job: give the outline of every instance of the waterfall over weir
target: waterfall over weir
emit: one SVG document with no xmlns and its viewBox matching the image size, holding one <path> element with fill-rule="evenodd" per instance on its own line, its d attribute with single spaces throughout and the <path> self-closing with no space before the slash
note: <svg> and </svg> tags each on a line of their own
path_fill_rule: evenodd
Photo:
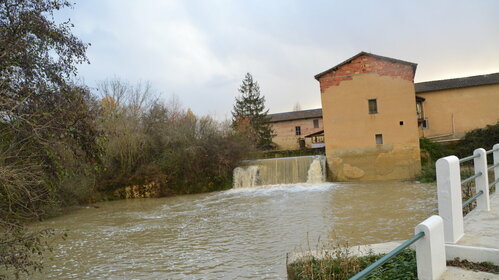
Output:
<svg viewBox="0 0 499 280">
<path fill-rule="evenodd" d="M 244 161 L 244 166 L 235 168 L 233 172 L 233 180 L 234 178 L 233 188 L 249 188 L 262 185 L 287 184 L 300 183 L 318 183 L 325 182 L 326 176 L 326 169 L 325 156 L 303 156 L 299 157 L 292 157 Z"/>
</svg>

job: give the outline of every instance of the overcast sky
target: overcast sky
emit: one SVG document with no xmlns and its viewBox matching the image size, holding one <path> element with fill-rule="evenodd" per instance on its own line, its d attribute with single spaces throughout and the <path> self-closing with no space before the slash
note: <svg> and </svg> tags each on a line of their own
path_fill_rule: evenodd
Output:
<svg viewBox="0 0 499 280">
<path fill-rule="evenodd" d="M 85 42 L 91 43 L 87 53 L 92 64 L 79 67 L 79 73 L 89 87 L 95 87 L 97 82 L 108 78 L 117 77 L 130 82 L 149 81 L 165 100 L 174 94 L 186 108 L 190 108 L 197 114 L 210 114 L 219 119 L 229 117 L 240 83 L 247 71 L 258 81 L 271 113 L 290 111 L 297 102 L 305 109 L 320 108 L 319 83 L 312 77 L 361 51 L 365 51 L 417 63 L 416 82 L 499 72 L 499 1 L 459 1 L 455 0 L 443 1 L 336 1 L 222 0 L 218 1 L 200 0 L 76 0 L 75 7 L 60 14 L 61 18 L 70 18 L 75 25 L 74 33 Z"/>
</svg>

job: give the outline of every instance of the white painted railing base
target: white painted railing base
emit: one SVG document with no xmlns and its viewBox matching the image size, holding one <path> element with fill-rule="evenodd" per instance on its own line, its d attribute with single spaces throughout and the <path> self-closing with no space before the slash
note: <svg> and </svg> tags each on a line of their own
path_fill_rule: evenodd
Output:
<svg viewBox="0 0 499 280">
<path fill-rule="evenodd" d="M 456 243 L 464 234 L 464 227 L 462 209 L 461 179 L 460 172 L 459 159 L 455 156 L 447 156 L 436 161 L 437 181 L 438 207 L 439 215 L 444 220 L 444 234 L 446 243 Z"/>
<path fill-rule="evenodd" d="M 420 239 L 414 244 L 416 248 L 417 272 L 419 280 L 434 280 L 439 279 L 446 270 L 446 255 L 444 241 L 444 236 L 443 219 L 437 215 L 433 215 L 415 227 L 415 233 L 423 232 L 425 233 L 424 237 Z"/>
<path fill-rule="evenodd" d="M 490 211 L 490 201 L 489 194 L 487 162 L 487 157 L 486 150 L 482 148 L 474 150 L 473 155 L 477 155 L 480 156 L 474 159 L 474 173 L 477 174 L 481 172 L 482 176 L 477 177 L 475 180 L 476 192 L 482 191 L 484 193 L 477 198 L 477 204 L 476 209 L 479 210 Z"/>
<path fill-rule="evenodd" d="M 496 264 L 494 265 L 499 265 L 499 249 L 478 247 L 453 244 L 445 244 L 446 256 L 447 260 L 452 260 L 456 258 L 460 258 L 462 260 L 466 260 L 474 262 L 490 262 Z"/>
</svg>

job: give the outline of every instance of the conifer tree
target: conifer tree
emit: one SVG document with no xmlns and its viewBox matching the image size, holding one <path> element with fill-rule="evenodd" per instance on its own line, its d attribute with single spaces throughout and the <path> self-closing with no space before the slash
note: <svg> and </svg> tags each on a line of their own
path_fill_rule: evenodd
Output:
<svg viewBox="0 0 499 280">
<path fill-rule="evenodd" d="M 233 116 L 232 125 L 237 131 L 250 138 L 256 144 L 257 148 L 264 149 L 270 148 L 272 141 L 272 137 L 274 136 L 272 126 L 270 123 L 270 117 L 267 116 L 269 110 L 265 108 L 265 97 L 261 95 L 258 83 L 254 81 L 251 74 L 247 73 L 239 89 L 241 96 L 236 97 L 236 102 L 233 108 L 232 115 Z"/>
</svg>

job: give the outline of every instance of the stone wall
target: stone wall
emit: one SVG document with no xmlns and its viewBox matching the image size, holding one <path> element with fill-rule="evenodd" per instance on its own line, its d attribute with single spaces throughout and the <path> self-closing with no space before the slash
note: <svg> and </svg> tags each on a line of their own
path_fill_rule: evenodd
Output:
<svg viewBox="0 0 499 280">
<path fill-rule="evenodd" d="M 331 180 L 336 181 L 347 181 L 384 180 L 389 180 L 413 178 L 420 172 L 420 161 L 419 146 L 397 145 L 379 145 L 379 146 L 351 149 L 337 149 L 328 154 L 328 163 L 331 170 Z"/>
<path fill-rule="evenodd" d="M 129 199 L 140 198 L 148 198 L 159 197 L 161 193 L 161 189 L 159 183 L 153 181 L 147 184 L 139 185 L 135 185 L 129 186 L 115 190 L 114 195 L 119 198 Z"/>
</svg>

